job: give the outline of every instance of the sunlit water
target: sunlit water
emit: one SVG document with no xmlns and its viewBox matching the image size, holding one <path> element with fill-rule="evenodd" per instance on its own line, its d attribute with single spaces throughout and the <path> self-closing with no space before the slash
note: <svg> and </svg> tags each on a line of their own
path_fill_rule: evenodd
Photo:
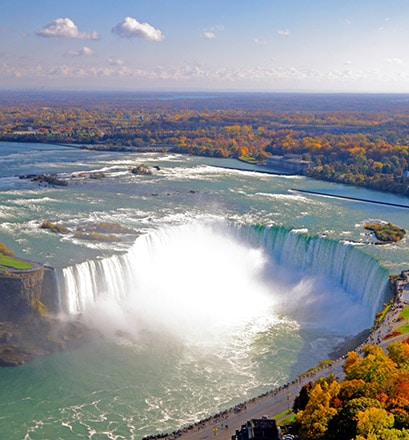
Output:
<svg viewBox="0 0 409 440">
<path fill-rule="evenodd" d="M 362 225 L 369 220 L 390 221 L 409 230 L 407 209 L 296 193 L 290 190 L 296 188 L 409 205 L 407 198 L 297 177 L 279 176 L 224 169 L 216 166 L 245 166 L 237 161 L 190 157 L 171 154 L 138 154 L 101 153 L 41 145 L 3 144 L 0 150 L 0 241 L 16 250 L 16 254 L 57 267 L 61 283 L 61 300 L 65 316 L 79 313 L 105 336 L 105 341 L 72 352 L 60 353 L 39 359 L 19 368 L 0 370 L 0 437 L 13 439 L 140 438 L 144 435 L 173 430 L 254 396 L 289 380 L 326 357 L 333 347 L 345 337 L 371 326 L 374 311 L 371 304 L 378 302 L 369 291 L 364 299 L 359 290 L 303 263 L 289 268 L 290 256 L 285 252 L 278 258 L 264 240 L 249 238 L 244 229 L 255 225 L 282 226 L 304 236 L 324 237 L 351 245 L 375 258 L 392 274 L 409 266 L 407 242 L 384 246 L 374 246 Z M 139 231 L 137 236 L 126 236 L 123 242 L 112 244 L 84 241 L 71 234 L 60 236 L 39 228 L 44 220 L 62 223 L 71 229 L 101 222 L 115 222 Z M 69 183 L 68 187 L 54 188 L 19 179 L 17 175 L 42 172 L 63 172 Z M 128 169 L 140 163 L 158 166 L 152 176 L 135 176 Z M 91 179 L 82 173 L 103 171 L 106 177 L 100 180 Z M 362 280 L 369 276 L 367 266 L 362 266 Z"/>
</svg>

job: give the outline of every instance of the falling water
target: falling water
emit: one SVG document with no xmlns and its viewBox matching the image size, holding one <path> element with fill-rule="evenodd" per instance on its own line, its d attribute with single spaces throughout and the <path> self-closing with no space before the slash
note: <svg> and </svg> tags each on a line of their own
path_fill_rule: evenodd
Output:
<svg viewBox="0 0 409 440">
<path fill-rule="evenodd" d="M 230 328 L 267 317 L 271 321 L 284 314 L 301 319 L 305 321 L 306 317 L 318 325 L 357 331 L 368 325 L 384 299 L 389 273 L 373 258 L 349 245 L 318 237 L 312 237 L 283 228 L 233 226 L 223 222 L 194 222 L 181 226 L 167 227 L 139 237 L 128 253 L 94 261 L 89 261 L 63 269 L 63 277 L 66 311 L 71 315 L 84 314 L 92 324 L 106 332 L 122 331 L 137 336 L 144 330 L 168 332 L 186 338 L 210 339 Z M 326 313 L 327 320 L 320 316 L 322 308 L 331 308 L 332 302 L 334 313 Z M 335 324 L 336 317 L 345 321 Z M 364 306 L 366 313 L 361 313 Z"/>
</svg>

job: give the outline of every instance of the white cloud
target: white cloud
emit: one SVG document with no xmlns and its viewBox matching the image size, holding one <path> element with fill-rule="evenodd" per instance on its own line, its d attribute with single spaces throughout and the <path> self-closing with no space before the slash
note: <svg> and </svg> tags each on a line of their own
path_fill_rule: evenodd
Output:
<svg viewBox="0 0 409 440">
<path fill-rule="evenodd" d="M 216 39 L 217 35 L 218 32 L 223 31 L 224 31 L 224 26 L 222 25 L 216 25 L 218 26 L 213 26 L 204 30 L 201 35 L 205 39 L 210 39 L 208 40 Z"/>
<path fill-rule="evenodd" d="M 283 36 L 287 36 L 290 35 L 290 31 L 287 29 L 281 29 L 277 31 L 278 34 Z"/>
<path fill-rule="evenodd" d="M 95 52 L 90 48 L 86 46 L 84 46 L 84 47 L 78 50 L 69 50 L 67 53 L 67 55 L 72 56 L 90 56 L 94 55 Z"/>
<path fill-rule="evenodd" d="M 257 46 L 264 46 L 268 44 L 267 40 L 263 40 L 258 38 L 256 38 L 253 40 L 254 42 Z"/>
<path fill-rule="evenodd" d="M 398 58 L 387 58 L 386 61 L 387 63 L 392 64 L 402 64 L 402 59 Z"/>
<path fill-rule="evenodd" d="M 142 23 L 138 22 L 135 18 L 130 17 L 126 17 L 123 21 L 112 28 L 112 32 L 121 37 L 128 38 L 140 38 L 155 41 L 160 41 L 164 39 L 164 36 L 160 30 L 155 28 L 147 23 Z"/>
<path fill-rule="evenodd" d="M 210 31 L 205 31 L 202 33 L 202 37 L 206 39 L 214 39 L 216 38 L 216 34 L 214 32 Z"/>
<path fill-rule="evenodd" d="M 76 39 L 88 39 L 95 40 L 99 39 L 99 35 L 95 32 L 89 33 L 84 32 L 80 32 L 74 22 L 69 18 L 58 18 L 51 22 L 46 25 L 40 30 L 36 31 L 37 35 L 45 37 L 60 37 Z"/>
<path fill-rule="evenodd" d="M 108 61 L 109 65 L 114 66 L 120 66 L 124 65 L 124 61 L 123 60 L 112 57 L 109 57 Z"/>
</svg>

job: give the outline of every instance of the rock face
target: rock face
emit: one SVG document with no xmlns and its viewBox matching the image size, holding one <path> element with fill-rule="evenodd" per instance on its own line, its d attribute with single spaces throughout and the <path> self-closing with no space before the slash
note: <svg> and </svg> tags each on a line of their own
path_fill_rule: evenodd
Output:
<svg viewBox="0 0 409 440">
<path fill-rule="evenodd" d="M 21 319 L 33 312 L 45 312 L 58 313 L 58 292 L 56 279 L 52 268 L 36 265 L 37 267 L 33 269 L 22 271 L 8 271 L 0 275 L 0 321 L 13 321 Z M 38 310 L 41 306 L 42 310 Z"/>
<path fill-rule="evenodd" d="M 0 321 L 7 321 L 19 319 L 31 312 L 34 304 L 38 303 L 41 297 L 43 288 L 44 270 L 43 266 L 39 268 L 22 272 L 6 272 L 0 276 Z"/>
<path fill-rule="evenodd" d="M 60 312 L 60 304 L 58 292 L 58 284 L 54 268 L 48 267 L 44 267 L 43 280 L 42 286 L 41 301 L 45 306 L 48 312 L 51 313 L 56 314 Z"/>
<path fill-rule="evenodd" d="M 8 367 L 21 365 L 37 357 L 46 355 L 56 352 L 74 349 L 91 340 L 91 337 L 98 337 L 97 335 L 93 335 L 90 330 L 79 321 L 73 321 L 63 322 L 55 318 L 32 313 L 17 321 L 0 322 L 0 367 Z"/>
<path fill-rule="evenodd" d="M 59 310 L 58 287 L 53 269 L 34 263 L 34 268 L 27 270 L 11 270 L 0 273 L 0 366 L 18 366 L 36 357 L 59 351 L 77 347 L 86 341 L 90 339 L 91 333 L 87 327 L 78 321 L 71 321 L 63 322 L 55 317 Z"/>
</svg>

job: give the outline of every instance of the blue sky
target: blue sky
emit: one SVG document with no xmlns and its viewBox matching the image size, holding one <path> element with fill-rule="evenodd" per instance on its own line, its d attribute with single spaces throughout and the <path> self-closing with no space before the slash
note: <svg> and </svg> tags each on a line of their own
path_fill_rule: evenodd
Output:
<svg viewBox="0 0 409 440">
<path fill-rule="evenodd" d="M 409 92 L 409 0 L 1 0 L 0 25 L 0 88 L 62 88 L 116 90 L 204 90 L 352 92 Z"/>
</svg>

